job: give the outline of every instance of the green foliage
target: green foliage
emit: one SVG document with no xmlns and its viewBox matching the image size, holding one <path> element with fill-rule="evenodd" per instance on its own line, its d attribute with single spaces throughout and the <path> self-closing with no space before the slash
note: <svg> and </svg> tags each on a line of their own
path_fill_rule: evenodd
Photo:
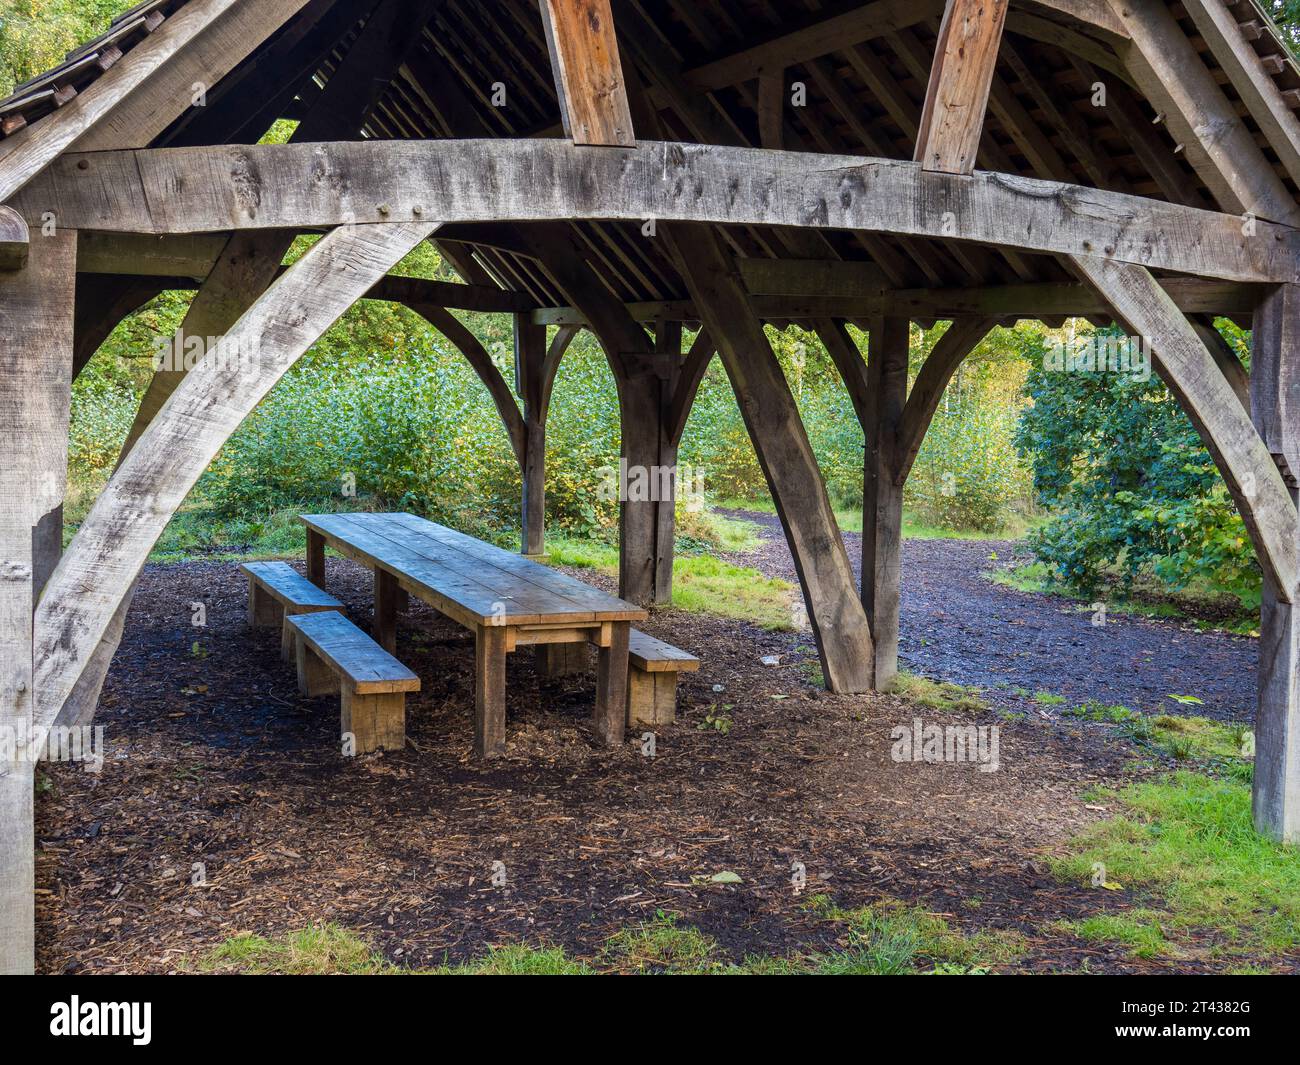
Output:
<svg viewBox="0 0 1300 1065">
<path fill-rule="evenodd" d="M 106 30 L 112 17 L 131 6 L 136 0 L 0 0 L 0 99 L 14 92 L 15 86 L 59 64 L 69 50 Z"/>
<path fill-rule="evenodd" d="M 1079 595 L 1094 596 L 1106 578 L 1117 575 L 1128 591 L 1140 575 L 1152 575 L 1166 587 L 1180 591 L 1197 581 L 1232 593 L 1246 606 L 1258 604 L 1259 572 L 1247 534 L 1212 459 L 1172 395 L 1154 375 L 1147 382 L 1123 373 L 1045 371 L 1039 358 L 1030 372 L 1025 391 L 1034 403 L 1023 413 L 1015 442 L 1032 463 L 1037 497 L 1055 516 L 1029 539 L 1038 557 L 1049 566 L 1054 578 Z"/>
</svg>

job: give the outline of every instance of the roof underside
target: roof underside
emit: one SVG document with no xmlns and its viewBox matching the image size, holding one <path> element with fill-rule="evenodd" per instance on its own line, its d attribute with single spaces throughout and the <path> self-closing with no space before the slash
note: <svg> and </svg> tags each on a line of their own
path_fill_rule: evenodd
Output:
<svg viewBox="0 0 1300 1065">
<path fill-rule="evenodd" d="M 865 5 L 814 0 L 613 0 L 620 35 L 669 139 L 760 145 L 757 74 L 762 68 L 782 75 L 786 99 L 795 81 L 806 86 L 806 106 L 784 108 L 783 148 L 910 160 L 943 6 L 939 0 L 891 6 L 893 22 L 864 18 L 849 32 L 818 36 L 816 26 Z M 1202 207 L 1219 207 L 1164 124 L 1130 81 L 1107 34 L 1044 5 L 1013 2 L 1002 42 L 978 162 L 979 168 L 1061 181 Z M 406 7 L 420 14 L 402 33 L 403 61 L 374 104 L 361 136 L 383 139 L 564 136 L 541 15 L 534 0 L 407 0 Z M 359 40 L 377 0 L 315 0 L 208 93 L 207 107 L 192 109 L 154 142 L 157 146 L 256 142 L 277 117 L 302 117 Z M 817 233 L 824 257 L 874 262 L 894 288 L 944 288 L 1075 279 L 1055 257 L 953 242 L 834 231 Z M 26 84 L 0 106 L 0 136 L 38 121 L 78 93 L 187 1 L 150 0 L 116 19 L 109 33 L 71 53 L 64 65 Z M 626 223 L 575 223 L 590 261 L 615 294 L 627 303 L 686 299 L 686 288 L 660 245 Z M 438 238 L 467 279 L 526 293 L 544 307 L 567 302 L 535 260 L 514 251 L 490 226 L 444 230 Z M 1230 12 L 1292 110 L 1300 110 L 1300 74 L 1255 0 L 1241 0 Z M 1289 192 L 1298 191 L 1185 11 L 1170 8 Z M 794 257 L 774 230 L 732 227 L 724 231 L 734 250 L 747 258 Z M 695 113 L 683 113 L 658 86 L 666 72 L 685 87 Z M 1106 83 L 1107 106 L 1093 106 L 1094 84 Z M 493 107 L 493 96 L 503 84 L 507 105 Z"/>
</svg>

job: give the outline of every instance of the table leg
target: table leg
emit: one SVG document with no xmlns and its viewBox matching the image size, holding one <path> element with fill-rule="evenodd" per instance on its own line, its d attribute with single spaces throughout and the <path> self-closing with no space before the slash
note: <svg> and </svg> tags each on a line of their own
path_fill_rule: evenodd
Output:
<svg viewBox="0 0 1300 1065">
<path fill-rule="evenodd" d="M 478 626 L 476 634 L 475 688 L 475 725 L 474 752 L 478 757 L 491 758 L 502 756 L 505 746 L 505 692 L 506 628 L 498 626 Z"/>
<path fill-rule="evenodd" d="M 616 746 L 623 741 L 626 720 L 627 676 L 629 665 L 629 652 L 630 622 L 614 622 L 611 627 L 610 646 L 599 648 L 598 659 L 596 705 L 593 724 L 598 738 L 605 746 Z"/>
<path fill-rule="evenodd" d="M 374 571 L 374 617 L 373 636 L 376 642 L 391 654 L 395 653 L 399 586 L 396 578 L 390 573 L 377 567 Z"/>
<path fill-rule="evenodd" d="M 323 588 L 325 581 L 325 564 L 324 557 L 325 541 L 323 536 L 314 530 L 308 528 L 306 550 L 307 579 L 317 586 Z"/>
</svg>

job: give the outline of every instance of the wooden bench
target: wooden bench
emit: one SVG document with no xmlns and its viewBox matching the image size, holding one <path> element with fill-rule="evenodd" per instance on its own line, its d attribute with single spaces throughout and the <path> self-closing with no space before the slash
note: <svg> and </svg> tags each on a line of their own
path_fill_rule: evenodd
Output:
<svg viewBox="0 0 1300 1065">
<path fill-rule="evenodd" d="M 678 673 L 698 670 L 700 665 L 698 658 L 650 635 L 634 629 L 630 632 L 627 698 L 627 723 L 629 728 L 654 727 L 671 724 L 675 718 Z"/>
<path fill-rule="evenodd" d="M 285 622 L 295 630 L 299 690 L 308 697 L 337 692 L 341 693 L 341 733 L 354 736 L 354 754 L 368 753 L 379 749 L 400 750 L 405 744 L 405 692 L 418 691 L 421 683 L 416 675 L 337 611 L 292 615 Z"/>
<path fill-rule="evenodd" d="M 248 623 L 252 626 L 281 626 L 281 656 L 286 663 L 294 659 L 295 631 L 286 623 L 289 616 L 330 610 L 342 612 L 344 604 L 298 573 L 286 562 L 274 562 L 243 563 L 240 568 L 248 577 L 249 588 L 248 609 Z"/>
</svg>

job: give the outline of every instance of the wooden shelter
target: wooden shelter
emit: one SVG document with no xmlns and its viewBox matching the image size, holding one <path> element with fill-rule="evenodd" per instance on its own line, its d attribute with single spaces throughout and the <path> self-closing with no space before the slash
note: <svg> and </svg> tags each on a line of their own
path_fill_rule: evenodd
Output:
<svg viewBox="0 0 1300 1065">
<path fill-rule="evenodd" d="M 1021 319 L 1115 321 L 1150 344 L 1157 367 L 1212 451 L 1246 522 L 1264 575 L 1254 811 L 1261 832 L 1300 842 L 1300 637 L 1296 473 L 1300 468 L 1300 73 L 1255 0 L 200 0 L 148 0 L 0 105 L 0 421 L 8 487 L 0 519 L 0 724 L 47 726 L 89 722 L 138 572 L 157 537 L 225 439 L 300 355 L 357 299 L 390 299 L 412 307 L 458 346 L 488 387 L 523 473 L 523 550 L 543 550 L 546 412 L 557 365 L 580 328 L 600 339 L 618 384 L 625 456 L 632 465 L 671 466 L 701 375 L 716 351 L 728 373 L 790 544 L 829 687 L 855 693 L 883 684 L 897 668 L 901 491 L 947 381 L 993 324 Z M 162 289 L 196 287 L 183 334 L 258 345 L 253 371 L 210 357 L 189 371 L 160 369 L 148 390 L 116 472 L 67 549 L 60 548 L 70 383 L 118 321 Z M 836 362 L 866 435 L 862 587 L 858 589 L 807 436 L 762 325 L 794 322 L 816 331 Z M 32 969 L 32 766 L 20 756 L 0 766 L 0 971 Z M 622 596 L 648 604 L 671 594 L 673 505 L 638 501 L 622 506 Z M 519 404 L 479 343 L 450 312 L 458 308 L 514 314 Z M 464 284 L 395 277 L 389 270 L 421 241 L 434 240 Z M 908 321 L 953 321 L 908 391 Z M 1211 324 L 1220 315 L 1254 328 L 1249 375 Z M 291 240 L 303 231 L 327 234 L 292 267 L 281 266 Z M 257 144 L 280 117 L 300 122 L 289 144 Z M 844 326 L 851 321 L 870 336 L 865 354 Z M 703 327 L 683 353 L 683 323 Z"/>
</svg>

